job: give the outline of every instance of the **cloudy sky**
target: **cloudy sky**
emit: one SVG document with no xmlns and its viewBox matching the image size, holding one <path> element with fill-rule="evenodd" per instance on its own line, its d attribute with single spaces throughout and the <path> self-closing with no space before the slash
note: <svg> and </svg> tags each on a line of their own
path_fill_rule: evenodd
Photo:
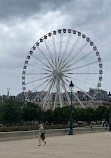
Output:
<svg viewBox="0 0 111 158">
<path fill-rule="evenodd" d="M 7 88 L 10 88 L 10 95 L 16 95 L 22 91 L 22 71 L 24 62 L 27 55 L 30 49 L 37 40 L 42 36 L 50 31 L 61 28 L 71 28 L 86 34 L 95 44 L 99 50 L 103 65 L 103 74 L 102 89 L 107 91 L 111 91 L 111 78 L 110 80 L 111 74 L 111 0 L 0 0 L 0 95 L 7 94 Z"/>
</svg>

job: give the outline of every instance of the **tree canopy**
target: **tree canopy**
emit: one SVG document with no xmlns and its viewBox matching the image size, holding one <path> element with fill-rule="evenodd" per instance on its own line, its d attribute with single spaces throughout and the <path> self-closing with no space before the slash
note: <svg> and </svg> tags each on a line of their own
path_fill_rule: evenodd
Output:
<svg viewBox="0 0 111 158">
<path fill-rule="evenodd" d="M 41 109 L 41 108 L 38 104 L 34 103 L 24 103 L 18 102 L 12 99 L 6 99 L 0 106 L 0 123 L 1 123 L 8 126 L 15 125 L 16 125 L 22 122 L 34 121 L 47 123 L 52 124 L 50 123 L 57 124 L 68 124 L 68 123 L 70 120 L 70 106 L 66 106 L 62 107 L 63 108 L 58 107 L 54 110 L 49 109 L 45 111 Z M 91 108 L 82 109 L 80 108 L 76 108 L 72 107 L 72 111 L 73 119 L 74 122 L 81 121 L 89 122 L 91 121 L 95 121 L 99 120 L 100 122 L 103 118 L 104 119 L 108 121 L 109 116 L 109 112 L 108 108 L 101 106 L 95 109 Z"/>
</svg>

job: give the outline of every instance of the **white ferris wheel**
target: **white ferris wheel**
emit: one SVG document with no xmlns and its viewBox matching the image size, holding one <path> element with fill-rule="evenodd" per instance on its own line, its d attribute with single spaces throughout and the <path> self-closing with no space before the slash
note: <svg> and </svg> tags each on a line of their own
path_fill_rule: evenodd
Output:
<svg viewBox="0 0 111 158">
<path fill-rule="evenodd" d="M 69 84 L 72 79 L 74 85 L 73 100 L 79 102 L 82 107 L 86 107 L 80 97 L 80 95 L 87 97 L 87 105 L 89 106 L 92 100 L 95 98 L 97 92 L 96 90 L 93 96 L 88 93 L 90 87 L 97 90 L 101 87 L 102 75 L 103 71 L 102 70 L 102 65 L 101 58 L 99 52 L 93 42 L 84 34 L 75 30 L 69 29 L 60 29 L 49 32 L 42 37 L 33 45 L 28 54 L 25 60 L 23 68 L 22 77 L 22 83 L 23 91 L 25 95 L 25 99 L 28 103 L 30 101 L 35 102 L 39 100 L 42 104 L 43 108 L 53 106 L 53 108 L 59 106 L 61 107 L 65 105 L 69 105 L 70 103 L 69 88 Z M 31 94 L 33 94 L 32 96 L 31 98 Z"/>
</svg>

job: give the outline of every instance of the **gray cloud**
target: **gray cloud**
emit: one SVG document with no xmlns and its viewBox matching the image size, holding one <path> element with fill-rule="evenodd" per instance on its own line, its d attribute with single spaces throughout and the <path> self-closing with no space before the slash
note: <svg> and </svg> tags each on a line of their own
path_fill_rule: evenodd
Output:
<svg viewBox="0 0 111 158">
<path fill-rule="evenodd" d="M 21 86 L 21 77 L 23 64 L 28 53 L 30 49 L 37 40 L 42 36 L 48 32 L 60 28 L 70 28 L 75 29 L 84 33 L 92 39 L 100 52 L 102 58 L 104 75 L 103 73 L 103 80 L 102 85 L 105 90 L 110 91 L 111 87 L 110 80 L 111 73 L 110 69 L 111 65 L 111 52 L 110 54 L 111 46 L 111 32 L 110 28 L 111 24 L 111 1 L 109 0 L 67 0 L 36 0 L 21 0 L 23 1 L 15 0 L 0 0 L 0 74 L 3 74 L 0 78 L 0 83 L 2 83 L 0 86 L 0 94 L 6 93 L 6 88 L 10 86 L 12 94 L 16 94 L 22 91 Z"/>
<path fill-rule="evenodd" d="M 0 19 L 6 19 L 12 17 L 17 17 L 28 18 L 29 16 L 33 16 L 33 15 L 38 13 L 41 14 L 41 15 L 50 10 L 54 11 L 55 10 L 61 7 L 62 5 L 62 7 L 68 3 L 70 3 L 71 0 L 55 0 L 57 1 L 53 0 L 21 0 L 23 1 L 15 0 L 1 0 L 0 3 Z"/>
</svg>

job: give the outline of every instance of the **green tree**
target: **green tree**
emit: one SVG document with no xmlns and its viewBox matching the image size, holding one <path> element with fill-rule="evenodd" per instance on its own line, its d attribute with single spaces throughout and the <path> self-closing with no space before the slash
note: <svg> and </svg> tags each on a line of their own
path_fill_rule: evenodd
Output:
<svg viewBox="0 0 111 158">
<path fill-rule="evenodd" d="M 96 119 L 102 121 L 100 120 L 104 119 L 108 120 L 109 114 L 108 108 L 107 108 L 103 106 L 99 106 L 96 110 Z"/>
<path fill-rule="evenodd" d="M 44 112 L 44 116 L 43 121 L 49 123 L 53 123 L 54 121 L 54 111 L 53 111 L 50 109 L 48 109 L 48 110 Z"/>
<path fill-rule="evenodd" d="M 85 114 L 85 120 L 86 122 L 95 121 L 96 119 L 95 110 L 92 108 L 87 108 Z"/>
<path fill-rule="evenodd" d="M 0 108 L 0 117 L 1 121 L 4 125 L 8 125 L 10 126 L 14 124 L 16 124 L 21 121 L 22 111 L 22 105 L 23 107 L 22 103 L 16 101 L 12 99 L 6 99 L 2 104 Z"/>
<path fill-rule="evenodd" d="M 62 112 L 61 113 L 62 119 L 62 123 L 66 124 L 67 123 L 70 121 L 70 106 L 66 106 L 62 107 Z M 73 112 L 73 107 L 72 110 Z"/>
<path fill-rule="evenodd" d="M 31 121 L 38 120 L 39 121 L 43 119 L 43 113 L 39 105 L 34 103 L 26 103 L 23 108 L 23 116 L 22 117 L 24 121 Z"/>
<path fill-rule="evenodd" d="M 78 108 L 76 110 L 75 108 L 76 120 L 77 121 L 84 121 L 84 109 Z"/>
<path fill-rule="evenodd" d="M 58 107 L 54 110 L 54 123 L 57 123 L 58 124 L 63 122 L 62 113 L 62 108 Z"/>
</svg>

